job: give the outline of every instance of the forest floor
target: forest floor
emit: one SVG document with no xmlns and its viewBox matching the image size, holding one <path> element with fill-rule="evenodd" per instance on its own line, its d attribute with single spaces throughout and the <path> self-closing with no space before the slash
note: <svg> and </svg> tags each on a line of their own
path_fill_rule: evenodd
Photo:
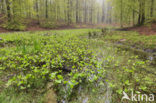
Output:
<svg viewBox="0 0 156 103">
<path fill-rule="evenodd" d="M 155 69 L 156 61 L 155 55 L 156 51 L 156 35 L 152 35 L 146 36 L 133 31 L 113 31 L 109 30 L 102 33 L 100 29 L 75 29 L 70 30 L 57 30 L 37 32 L 24 32 L 4 33 L 0 35 L 1 40 L 0 45 L 0 103 L 55 103 L 59 102 L 76 103 L 121 103 L 122 91 L 124 91 L 129 94 L 133 91 L 140 91 L 142 93 L 155 93 L 156 81 L 156 73 Z M 83 71 L 74 72 L 71 77 L 67 77 L 69 73 L 64 71 L 64 72 L 57 76 L 55 81 L 49 81 L 46 83 L 43 81 L 39 81 L 38 73 L 47 74 L 47 79 L 49 74 L 54 74 L 52 73 L 59 70 L 54 67 L 61 65 L 56 63 L 72 63 L 69 65 L 73 65 L 73 63 L 79 63 L 79 58 L 84 60 L 83 65 L 88 65 L 81 70 L 87 70 L 87 72 Z M 50 70 L 54 71 L 42 71 L 43 66 L 42 62 L 49 63 L 47 60 L 52 60 L 56 60 L 55 64 L 51 61 L 50 61 L 50 65 L 55 65 Z M 92 71 L 88 66 L 95 62 L 97 64 L 96 71 Z M 19 70 L 22 68 L 27 68 L 20 71 L 21 75 L 25 71 L 25 74 L 19 81 L 17 77 L 20 77 Z M 8 86 L 7 83 L 16 83 L 10 80 L 15 81 L 14 78 L 20 83 L 14 85 Z M 84 76 L 88 76 L 90 81 L 95 79 L 95 81 L 88 82 L 86 78 L 84 82 Z M 28 68 L 32 67 L 33 66 L 39 69 L 36 69 L 33 68 L 29 70 Z M 74 84 L 74 81 L 78 81 L 79 84 Z M 85 62 L 87 57 L 87 60 L 92 60 L 91 63 L 89 61 Z M 92 53 L 92 56 L 84 53 Z M 64 59 L 66 57 L 66 61 L 59 61 Z M 72 84 L 62 84 L 66 82 Z M 26 84 L 26 88 L 20 88 L 25 86 Z M 73 70 L 78 68 L 74 67 Z M 83 73 L 88 75 L 82 75 Z M 35 80 L 33 78 L 35 74 Z M 25 85 L 24 82 L 22 82 L 27 81 Z M 123 87 L 127 87 L 124 90 Z M 69 70 L 65 68 L 64 70 Z M 91 74 L 86 74 L 91 72 Z M 87 46 L 86 48 L 83 46 Z M 24 78 L 24 80 L 20 80 Z M 66 97 L 68 97 L 66 101 Z M 53 59 L 46 59 L 51 58 Z M 30 89 L 29 84 L 31 87 Z"/>
<path fill-rule="evenodd" d="M 140 33 L 140 34 L 147 35 L 156 35 L 156 23 L 151 23 L 153 24 L 148 24 L 141 26 L 137 26 L 125 28 L 122 30 L 129 31 L 136 31 Z"/>
<path fill-rule="evenodd" d="M 37 24 L 35 23 L 30 24 L 28 27 L 27 27 L 25 31 L 40 31 L 53 30 L 57 30 L 72 29 L 81 29 L 85 28 L 83 29 L 88 28 L 102 28 L 110 26 L 109 27 L 111 26 L 109 25 L 99 24 L 95 25 L 91 24 L 75 24 L 77 25 L 73 24 L 69 25 L 64 25 L 53 28 L 47 28 L 41 27 Z M 18 32 L 13 30 L 8 30 L 2 27 L 0 27 L 0 33 L 14 32 Z"/>
<path fill-rule="evenodd" d="M 87 28 L 96 28 L 93 26 L 81 26 L 79 27 L 71 26 L 63 25 L 65 26 L 61 26 L 57 28 L 52 29 L 40 27 L 41 26 L 32 26 L 28 27 L 25 31 L 40 31 L 53 30 L 59 30 L 70 29 L 74 29 Z M 0 27 L 0 33 L 14 32 L 16 31 L 13 30 L 8 30 L 4 28 Z"/>
<path fill-rule="evenodd" d="M 106 24 L 99 24 L 95 25 L 87 24 L 82 24 L 74 25 L 76 24 L 69 25 L 65 25 L 59 26 L 55 28 L 50 28 L 52 29 L 48 28 L 45 28 L 41 27 L 37 24 L 35 23 L 31 23 L 27 28 L 25 31 L 39 31 L 54 30 L 58 30 L 71 29 L 75 29 L 90 28 L 106 28 L 110 27 L 111 28 L 115 28 L 119 27 L 119 25 L 113 24 L 112 25 Z M 153 24 L 148 24 L 141 26 L 128 27 L 120 29 L 122 31 L 136 31 L 140 33 L 140 34 L 147 35 L 156 35 L 156 23 L 151 23 Z M 13 30 L 8 30 L 4 28 L 0 27 L 0 33 L 12 32 L 16 32 Z"/>
</svg>

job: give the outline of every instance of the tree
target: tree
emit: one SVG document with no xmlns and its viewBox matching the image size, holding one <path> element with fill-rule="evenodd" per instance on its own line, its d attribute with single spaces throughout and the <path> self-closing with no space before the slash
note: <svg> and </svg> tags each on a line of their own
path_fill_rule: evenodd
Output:
<svg viewBox="0 0 156 103">
<path fill-rule="evenodd" d="M 101 20 L 104 24 L 105 20 L 105 0 L 103 0 L 102 3 L 102 20 Z"/>
<path fill-rule="evenodd" d="M 38 1 L 40 0 L 36 0 L 35 5 L 36 3 L 36 11 L 37 23 L 39 24 L 40 23 L 39 18 L 39 2 Z"/>
<path fill-rule="evenodd" d="M 150 16 L 153 17 L 154 4 L 154 0 L 151 0 L 151 11 Z"/>
<path fill-rule="evenodd" d="M 48 19 L 48 0 L 46 0 L 45 3 L 45 9 L 46 7 L 45 12 L 45 18 Z"/>
<path fill-rule="evenodd" d="M 122 28 L 123 26 L 123 0 L 120 0 L 121 6 L 120 11 L 121 9 L 120 14 L 120 24 Z"/>
<path fill-rule="evenodd" d="M 76 0 L 76 23 L 79 23 L 79 0 Z"/>
<path fill-rule="evenodd" d="M 1 14 L 5 14 L 7 17 L 7 21 L 10 22 L 15 22 L 20 24 L 24 24 L 22 23 L 25 19 L 30 21 L 32 20 L 40 26 L 53 27 L 57 24 L 62 25 L 67 24 L 69 25 L 73 23 L 82 23 L 86 24 L 88 23 L 92 24 L 101 23 L 110 23 L 114 22 L 118 24 L 120 23 L 120 26 L 123 27 L 123 24 L 134 25 L 136 24 L 141 25 L 145 23 L 147 19 L 148 20 L 155 17 L 156 15 L 155 4 L 156 6 L 155 0 L 0 0 L 0 12 Z"/>
<path fill-rule="evenodd" d="M 2 0 L 0 1 L 1 13 L 4 14 L 5 14 L 5 11 L 4 0 Z"/>
<path fill-rule="evenodd" d="M 6 0 L 7 15 L 8 21 L 9 23 L 11 20 L 11 9 L 10 4 L 11 6 L 11 1 L 10 0 Z"/>
</svg>

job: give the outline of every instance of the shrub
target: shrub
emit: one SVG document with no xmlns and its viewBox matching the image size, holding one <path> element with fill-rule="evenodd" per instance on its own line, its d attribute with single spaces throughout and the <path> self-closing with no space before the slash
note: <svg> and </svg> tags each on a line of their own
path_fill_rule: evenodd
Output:
<svg viewBox="0 0 156 103">
<path fill-rule="evenodd" d="M 53 29 L 58 27 L 56 23 L 57 22 L 45 21 L 47 20 L 40 22 L 40 26 L 44 28 L 46 28 Z"/>
<path fill-rule="evenodd" d="M 17 30 L 22 31 L 26 29 L 26 26 L 23 24 L 19 22 L 13 21 L 9 22 L 8 22 L 4 24 L 3 23 L 3 27 L 9 30 Z"/>
</svg>

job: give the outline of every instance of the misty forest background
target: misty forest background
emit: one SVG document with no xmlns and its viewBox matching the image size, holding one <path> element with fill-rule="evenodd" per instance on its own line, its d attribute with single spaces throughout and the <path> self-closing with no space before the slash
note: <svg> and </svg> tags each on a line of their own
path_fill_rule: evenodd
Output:
<svg viewBox="0 0 156 103">
<path fill-rule="evenodd" d="M 124 26 L 141 25 L 156 18 L 156 7 L 153 5 L 156 5 L 156 4 L 155 0 L 0 0 L 0 17 L 1 27 L 8 29 L 15 30 L 24 30 L 31 24 L 35 24 L 45 28 L 55 28 L 58 26 L 64 25 L 79 24 L 114 24 L 119 25 L 122 27 Z"/>
</svg>

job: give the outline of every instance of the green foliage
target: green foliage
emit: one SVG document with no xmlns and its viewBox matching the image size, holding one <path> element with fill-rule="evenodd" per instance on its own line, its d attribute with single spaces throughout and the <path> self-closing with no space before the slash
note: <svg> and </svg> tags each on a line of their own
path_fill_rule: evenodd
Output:
<svg viewBox="0 0 156 103">
<path fill-rule="evenodd" d="M 26 93 L 21 93 L 23 92 L 20 93 L 15 91 L 14 88 L 8 88 L 10 89 L 6 89 L 0 93 L 0 102 L 3 103 L 23 103 L 34 102 L 34 101 L 38 103 L 43 103 L 43 98 L 39 95 L 32 92 L 28 94 Z"/>
<path fill-rule="evenodd" d="M 4 24 L 3 23 L 3 27 L 9 30 L 16 30 L 19 31 L 17 30 L 22 31 L 26 29 L 26 25 L 25 25 L 18 21 L 10 21 L 12 22 L 8 22 Z"/>
<path fill-rule="evenodd" d="M 48 20 L 43 20 L 45 21 L 40 22 L 40 26 L 44 28 L 48 28 L 46 29 L 50 28 L 48 29 L 54 29 L 58 27 L 59 26 L 55 23 L 57 22 L 52 21 L 54 22 L 52 22 Z"/>
<path fill-rule="evenodd" d="M 6 9 L 7 14 L 6 12 L 7 18 L 8 19 L 4 21 L 3 27 L 9 30 L 17 30 L 15 31 L 20 30 L 22 31 L 26 29 L 26 25 L 24 23 L 24 17 L 26 16 L 22 15 L 21 16 L 22 9 L 20 4 L 18 0 L 7 0 L 6 3 L 7 8 L 6 6 L 7 10 Z"/>
<path fill-rule="evenodd" d="M 68 30 L 56 31 L 34 32 L 21 32 L 8 34 L 4 34 L 0 35 L 3 40 L 1 42 L 2 45 L 0 51 L 0 78 L 2 81 L 0 84 L 2 93 L 0 93 L 0 102 L 8 102 L 7 96 L 11 100 L 15 101 L 17 99 L 22 102 L 25 95 L 30 93 L 35 92 L 34 96 L 38 96 L 35 94 L 44 94 L 46 90 L 53 88 L 58 96 L 57 99 L 59 101 L 63 100 L 69 102 L 77 103 L 78 101 L 80 103 L 84 100 L 81 95 L 84 95 L 84 98 L 88 97 L 88 102 L 98 102 L 100 103 L 109 99 L 111 98 L 102 98 L 105 94 L 110 95 L 113 102 L 120 101 L 122 97 L 122 93 L 123 89 L 127 94 L 133 91 L 137 92 L 137 91 L 149 93 L 153 93 L 155 89 L 155 68 L 150 65 L 149 61 L 145 61 L 138 58 L 140 57 L 129 52 L 116 47 L 113 43 L 125 38 L 127 39 L 121 42 L 125 44 L 136 43 L 140 42 L 140 37 L 138 34 L 127 35 L 130 33 L 128 32 L 113 32 L 108 32 L 105 36 L 100 32 L 97 32 L 101 30 L 95 30 L 81 29 L 79 30 Z M 152 43 L 149 45 L 153 45 L 153 42 L 150 42 L 150 39 L 154 40 L 153 36 L 149 37 L 145 36 L 141 36 L 141 38 L 145 40 L 145 44 Z M 14 92 L 19 94 L 15 96 L 13 95 L 4 93 L 7 89 L 9 94 L 10 91 L 9 88 L 13 88 Z M 87 38 L 89 30 L 91 35 L 89 41 Z M 23 96 L 19 93 L 26 93 Z M 132 37 L 135 35 L 136 38 Z M 4 90 L 4 85 L 6 88 Z"/>
<path fill-rule="evenodd" d="M 27 91 L 45 88 L 45 87 L 49 82 L 53 83 L 52 87 L 56 90 L 59 95 L 60 99 L 64 98 L 65 93 L 68 101 L 70 99 L 74 89 L 79 85 L 83 83 L 92 83 L 96 81 L 100 78 L 104 78 L 104 74 L 103 76 L 104 71 L 100 69 L 97 70 L 97 68 L 100 68 L 100 64 L 98 64 L 96 58 L 91 50 L 87 49 L 89 48 L 88 44 L 88 40 L 79 38 L 79 36 L 71 34 L 62 35 L 60 34 L 54 35 L 56 34 L 49 34 L 49 36 L 43 35 L 37 36 L 39 35 L 31 36 L 32 37 L 27 36 L 16 38 L 14 42 L 16 47 L 15 51 L 11 52 L 10 52 L 4 56 L 0 57 L 0 62 L 1 70 L 6 71 L 4 72 L 10 73 L 11 76 L 9 76 L 7 84 L 6 84 L 8 88 L 13 87 L 17 91 Z M 64 86 L 68 87 L 64 90 L 63 88 Z"/>
<path fill-rule="evenodd" d="M 115 37 L 119 37 L 123 34 L 109 35 L 105 36 L 110 39 L 106 39 L 105 37 L 104 41 L 101 37 L 96 37 L 96 38 L 91 40 L 90 42 L 93 50 L 96 50 L 97 56 L 102 63 L 102 67 L 105 68 L 106 74 L 106 79 L 105 79 L 111 89 L 113 93 L 109 95 L 111 95 L 111 100 L 112 102 L 121 101 L 123 94 L 122 92 L 124 91 L 128 94 L 131 94 L 132 90 L 134 92 L 140 91 L 138 92 L 145 93 L 149 94 L 154 92 L 156 78 L 155 80 L 155 66 L 150 65 L 150 64 L 149 60 L 141 60 L 138 55 L 134 55 L 133 52 L 129 51 L 124 51 L 123 49 L 117 48 L 113 41 Z M 112 38 L 112 43 L 107 41 L 105 40 L 111 40 Z M 128 38 L 131 40 L 130 36 L 126 38 Z M 137 34 L 135 41 L 136 40 L 138 35 Z M 142 36 L 146 38 L 148 36 Z M 117 39 L 116 41 L 119 40 L 121 39 Z M 128 40 L 124 42 L 128 42 Z"/>
<path fill-rule="evenodd" d="M 154 9 L 155 8 L 154 6 L 156 3 L 154 0 L 149 0 L 151 1 L 145 0 L 114 0 L 116 1 L 112 0 L 108 0 L 110 1 L 111 1 L 111 2 L 113 6 L 112 10 L 113 12 L 113 14 L 117 21 L 118 24 L 119 22 L 121 26 L 127 26 L 127 25 L 131 26 L 138 25 L 138 26 L 142 25 L 147 22 L 152 21 L 153 18 L 156 18 L 156 13 Z"/>
<path fill-rule="evenodd" d="M 108 33 L 106 34 L 108 35 L 104 36 L 102 34 L 101 38 L 104 40 L 110 41 L 116 43 L 120 43 L 127 46 L 132 46 L 136 48 L 145 49 L 153 49 L 155 48 L 156 36 L 154 35 L 147 36 L 143 35 L 140 35 L 139 33 L 132 31 L 112 31 Z"/>
</svg>

